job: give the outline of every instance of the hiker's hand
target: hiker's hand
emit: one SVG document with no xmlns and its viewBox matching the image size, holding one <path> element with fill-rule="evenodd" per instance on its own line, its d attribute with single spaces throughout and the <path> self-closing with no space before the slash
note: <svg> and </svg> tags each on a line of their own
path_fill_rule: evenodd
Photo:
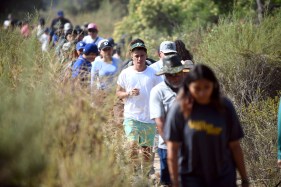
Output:
<svg viewBox="0 0 281 187">
<path fill-rule="evenodd" d="M 281 160 L 279 159 L 278 158 L 277 164 L 280 169 L 281 167 Z"/>
</svg>

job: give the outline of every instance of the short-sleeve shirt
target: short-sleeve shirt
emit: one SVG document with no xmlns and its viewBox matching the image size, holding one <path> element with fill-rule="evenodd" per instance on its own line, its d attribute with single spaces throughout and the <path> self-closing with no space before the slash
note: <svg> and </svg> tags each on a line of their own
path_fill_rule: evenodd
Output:
<svg viewBox="0 0 281 187">
<path fill-rule="evenodd" d="M 160 58 L 160 60 L 150 65 L 151 69 L 152 68 L 157 72 L 158 72 L 162 69 L 163 65 L 163 62 Z M 164 75 L 159 76 L 164 80 Z"/>
<path fill-rule="evenodd" d="M 177 100 L 169 112 L 166 120 L 165 129 L 165 135 L 166 141 L 181 142 L 179 162 L 179 174 L 189 174 L 197 176 L 201 178 L 209 185 L 214 179 L 227 173 L 234 170 L 235 171 L 234 161 L 228 144 L 229 142 L 238 140 L 243 137 L 243 132 L 235 110 L 232 104 L 228 99 L 224 98 L 222 103 L 225 107 L 225 111 L 218 111 L 216 107 L 210 104 L 206 105 L 202 105 L 195 103 L 194 104 L 192 111 L 188 119 L 185 119 L 180 109 L 179 102 L 178 104 Z"/>
<path fill-rule="evenodd" d="M 130 91 L 135 88 L 137 88 L 140 90 L 140 94 L 138 96 L 134 96 L 126 98 L 124 105 L 124 116 L 125 118 L 129 118 L 145 123 L 154 123 L 154 121 L 150 119 L 149 104 L 150 92 L 152 88 L 162 81 L 160 77 L 155 75 L 155 70 L 154 70 L 148 66 L 145 70 L 141 72 L 138 72 L 132 68 L 134 67 L 132 66 L 131 66 L 123 70 L 122 71 L 118 78 L 117 84 L 123 88 L 126 92 Z"/>
<path fill-rule="evenodd" d="M 113 57 L 112 59 L 112 63 L 107 63 L 103 61 L 104 60 L 100 58 L 96 58 L 94 62 L 92 63 L 91 74 L 91 85 L 94 86 L 94 84 L 97 84 L 98 88 L 101 89 L 105 89 L 109 87 L 114 84 L 113 79 L 115 75 L 119 72 L 120 66 L 120 60 L 116 58 Z M 97 76 L 100 79 L 98 80 L 97 81 Z"/>
<path fill-rule="evenodd" d="M 89 35 L 88 35 L 86 36 L 81 40 L 87 44 L 89 43 L 93 43 L 97 45 L 98 47 L 98 43 L 102 40 L 105 39 L 99 36 L 98 35 L 96 39 L 91 39 L 93 38 Z"/>
<path fill-rule="evenodd" d="M 176 98 L 176 93 L 163 81 L 157 85 L 151 90 L 150 97 L 150 118 L 153 119 L 162 117 L 165 119 L 167 114 L 169 110 L 173 104 Z M 162 137 L 160 136 L 159 135 L 159 140 L 158 147 L 162 149 L 166 149 L 167 147 Z"/>
<path fill-rule="evenodd" d="M 85 58 L 81 57 L 79 57 L 74 63 L 72 67 L 72 78 L 75 78 L 79 76 L 84 77 L 85 77 L 85 78 L 89 76 L 91 71 L 91 62 L 87 61 Z"/>
</svg>

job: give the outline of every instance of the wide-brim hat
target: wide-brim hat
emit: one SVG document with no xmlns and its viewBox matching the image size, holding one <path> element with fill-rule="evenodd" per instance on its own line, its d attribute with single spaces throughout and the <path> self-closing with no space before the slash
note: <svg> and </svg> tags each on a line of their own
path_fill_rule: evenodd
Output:
<svg viewBox="0 0 281 187">
<path fill-rule="evenodd" d="M 194 67 L 194 63 L 190 60 L 187 60 L 183 61 L 182 59 L 181 63 L 182 63 L 184 67 L 183 72 L 188 72 Z"/>
<path fill-rule="evenodd" d="M 174 55 L 169 55 L 164 57 L 163 60 L 163 66 L 160 71 L 156 73 L 156 75 L 171 74 L 173 74 L 178 73 L 183 71 L 184 67 L 181 62 L 181 60 L 178 54 L 172 54 Z"/>
</svg>

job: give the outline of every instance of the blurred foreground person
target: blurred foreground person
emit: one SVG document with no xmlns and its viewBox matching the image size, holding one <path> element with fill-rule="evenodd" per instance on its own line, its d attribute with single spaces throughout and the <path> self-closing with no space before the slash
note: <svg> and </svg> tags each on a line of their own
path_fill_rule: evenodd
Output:
<svg viewBox="0 0 281 187">
<path fill-rule="evenodd" d="M 174 187 L 182 186 L 183 187 L 236 187 L 236 168 L 241 176 L 243 187 L 250 186 L 245 168 L 243 155 L 239 140 L 243 137 L 243 132 L 234 107 L 230 101 L 226 98 L 221 96 L 219 84 L 216 77 L 210 68 L 204 65 L 196 65 L 188 74 L 178 95 L 178 99 L 169 112 L 166 121 L 164 135 L 167 142 L 168 154 L 168 162 L 171 179 Z"/>
<path fill-rule="evenodd" d="M 278 114 L 278 159 L 277 163 L 279 168 L 281 168 L 281 98 L 280 100 Z"/>
</svg>

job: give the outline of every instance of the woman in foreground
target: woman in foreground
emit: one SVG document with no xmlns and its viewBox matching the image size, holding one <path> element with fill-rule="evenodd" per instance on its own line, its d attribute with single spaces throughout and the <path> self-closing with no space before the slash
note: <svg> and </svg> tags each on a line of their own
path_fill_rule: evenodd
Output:
<svg viewBox="0 0 281 187">
<path fill-rule="evenodd" d="M 172 183 L 174 187 L 182 186 L 183 187 L 189 186 L 196 187 L 232 187 L 236 186 L 236 168 L 241 177 L 243 187 L 249 186 L 247 175 L 245 168 L 242 150 L 239 141 L 243 136 L 243 131 L 240 124 L 235 110 L 231 102 L 226 98 L 221 96 L 219 84 L 214 74 L 210 68 L 204 65 L 196 65 L 190 72 L 186 78 L 183 86 L 178 95 L 178 99 L 176 103 L 171 109 L 168 115 L 165 126 L 165 137 L 167 142 L 168 152 L 168 162 Z"/>
</svg>

